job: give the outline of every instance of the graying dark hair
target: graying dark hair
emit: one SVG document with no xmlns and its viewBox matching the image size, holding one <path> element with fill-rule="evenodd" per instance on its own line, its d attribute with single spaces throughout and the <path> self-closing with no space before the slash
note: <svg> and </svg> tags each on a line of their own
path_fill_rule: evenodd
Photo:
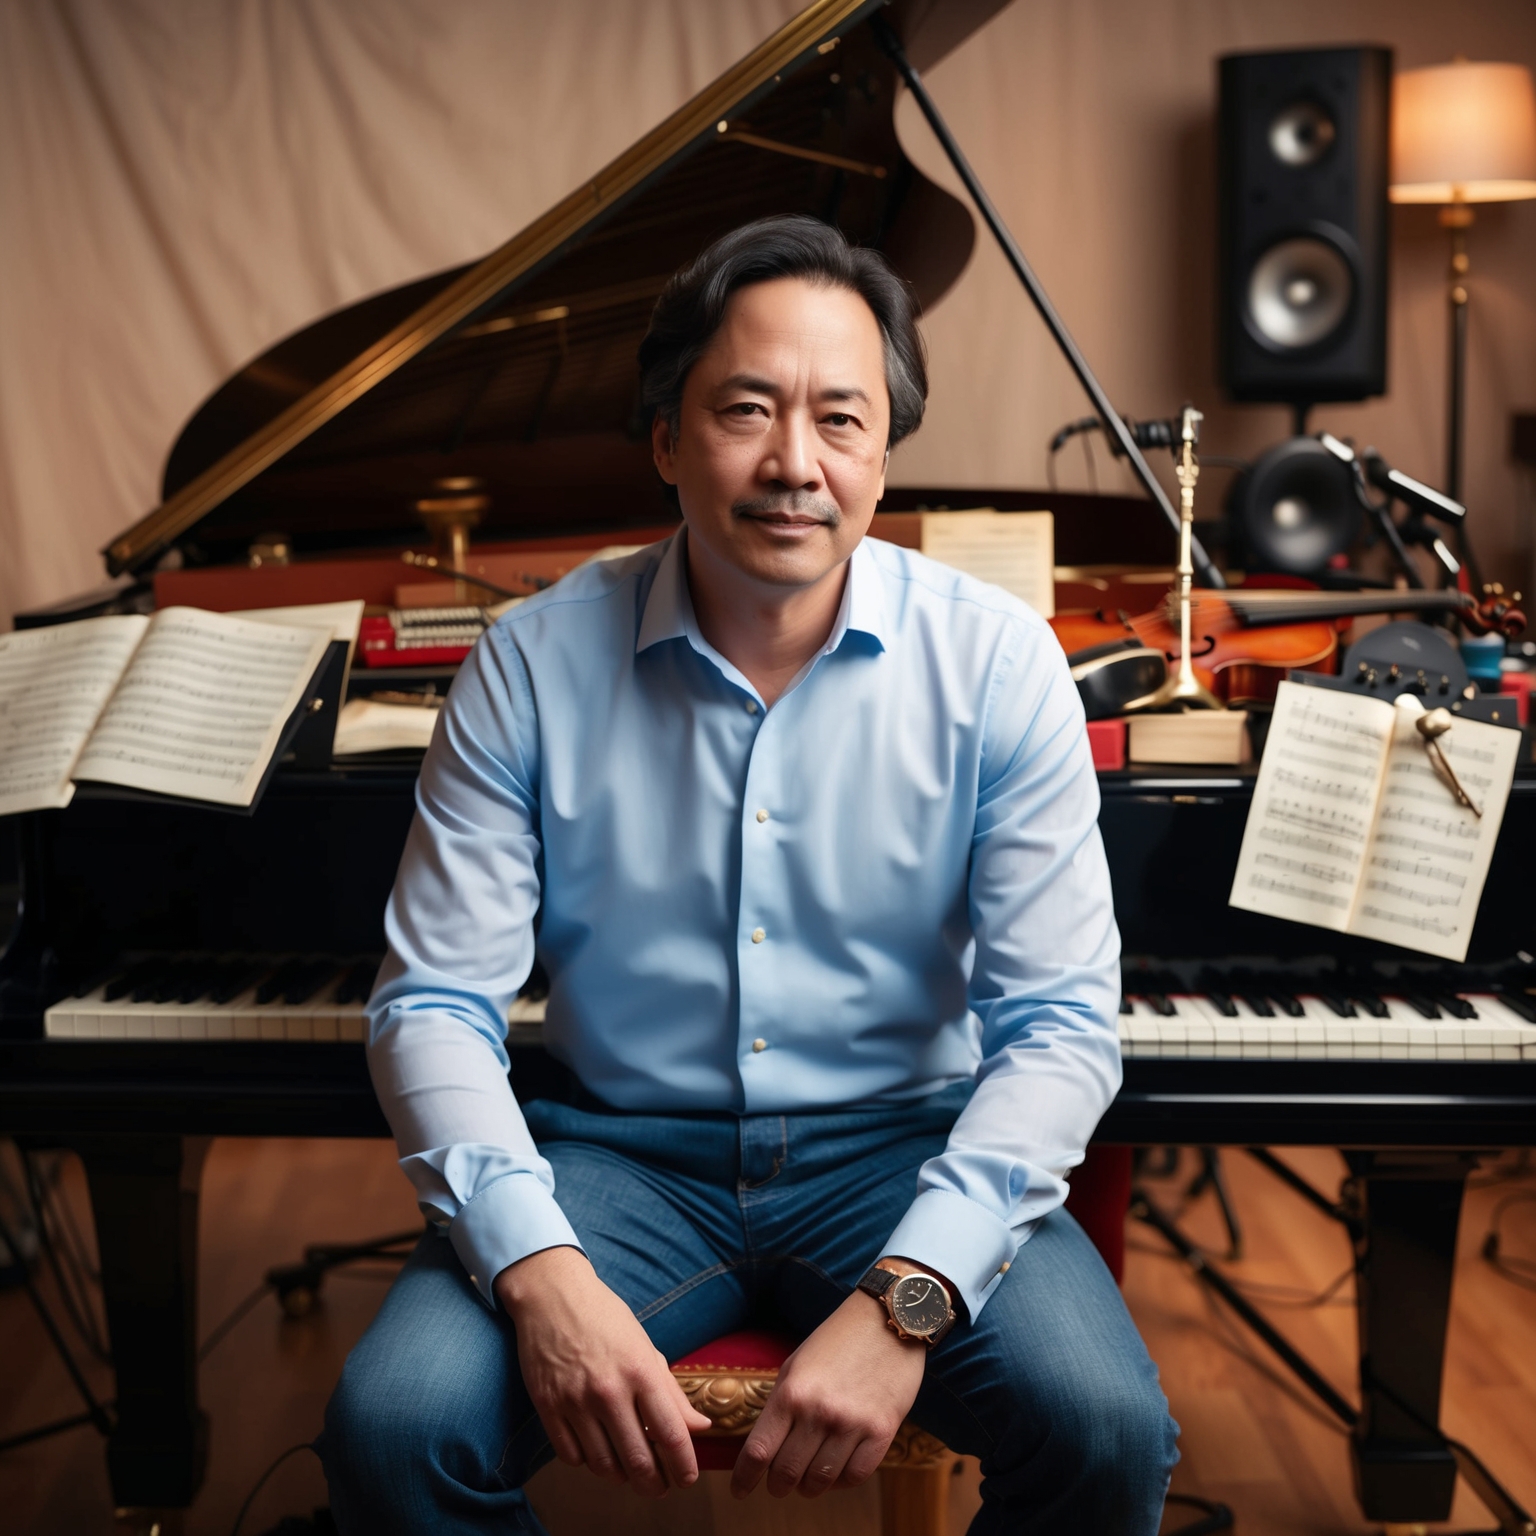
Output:
<svg viewBox="0 0 1536 1536">
<path fill-rule="evenodd" d="M 839 230 L 807 215 L 762 218 L 724 235 L 669 279 L 656 303 L 639 355 L 642 405 L 653 415 L 660 415 L 677 434 L 685 380 L 723 322 L 730 297 L 742 287 L 792 276 L 854 292 L 866 301 L 880 326 L 890 407 L 889 448 L 914 433 L 922 422 L 928 388 L 924 345 L 916 324 L 917 303 L 907 284 L 894 273 L 878 250 L 850 245 Z"/>
</svg>

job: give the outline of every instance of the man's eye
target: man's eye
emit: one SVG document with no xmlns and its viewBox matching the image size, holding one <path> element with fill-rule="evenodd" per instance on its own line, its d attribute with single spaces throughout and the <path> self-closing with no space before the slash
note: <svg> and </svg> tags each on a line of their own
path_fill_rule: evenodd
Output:
<svg viewBox="0 0 1536 1536">
<path fill-rule="evenodd" d="M 831 413 L 826 419 L 829 425 L 836 427 L 842 427 L 852 424 L 852 417 L 845 413 Z"/>
<path fill-rule="evenodd" d="M 743 416 L 759 413 L 766 414 L 763 407 L 755 402 L 740 402 L 732 405 L 731 410 Z"/>
</svg>

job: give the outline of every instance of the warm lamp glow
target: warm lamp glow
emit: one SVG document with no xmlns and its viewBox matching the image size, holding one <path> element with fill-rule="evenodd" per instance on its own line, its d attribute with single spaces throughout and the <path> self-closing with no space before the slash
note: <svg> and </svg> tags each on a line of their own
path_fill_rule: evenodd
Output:
<svg viewBox="0 0 1536 1536">
<path fill-rule="evenodd" d="M 1536 198 L 1536 94 L 1529 69 L 1517 64 L 1459 62 L 1397 74 L 1393 85 L 1391 201 L 1402 203 L 1454 204 Z"/>
</svg>

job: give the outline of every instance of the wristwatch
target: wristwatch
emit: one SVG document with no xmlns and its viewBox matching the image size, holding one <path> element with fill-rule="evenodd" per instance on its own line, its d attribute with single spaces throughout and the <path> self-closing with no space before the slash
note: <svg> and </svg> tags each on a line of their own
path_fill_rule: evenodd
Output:
<svg viewBox="0 0 1536 1536">
<path fill-rule="evenodd" d="M 869 1269 L 858 1283 L 857 1288 L 883 1301 L 888 1313 L 888 1325 L 902 1340 L 918 1340 L 931 1347 L 945 1337 L 955 1322 L 956 1315 L 948 1290 L 936 1277 L 922 1272 L 900 1275 L 877 1264 Z"/>
</svg>

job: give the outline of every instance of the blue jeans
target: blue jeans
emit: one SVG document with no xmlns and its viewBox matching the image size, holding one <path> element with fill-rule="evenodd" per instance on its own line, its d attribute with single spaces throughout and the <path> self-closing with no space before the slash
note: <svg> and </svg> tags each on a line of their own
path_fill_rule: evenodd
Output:
<svg viewBox="0 0 1536 1536">
<path fill-rule="evenodd" d="M 916 1103 L 801 1115 L 637 1114 L 537 1101 L 524 1108 L 530 1130 L 556 1172 L 558 1198 L 601 1278 L 630 1305 L 659 1350 L 671 1360 L 748 1323 L 811 1332 L 849 1294 L 911 1201 L 918 1165 L 940 1151 L 970 1089 L 962 1085 Z M 912 1417 L 954 1450 L 980 1458 L 983 1504 L 970 1533 L 1154 1536 L 1158 1526 L 1178 1435 L 1151 1362 L 1103 1260 L 1064 1209 L 1042 1222 L 973 1324 L 957 1326 L 932 1352 Z M 520 1487 L 552 1454 L 520 1378 L 513 1326 L 479 1298 L 445 1238 L 424 1238 L 344 1367 L 319 1444 L 338 1527 L 345 1534 L 541 1532 Z"/>
</svg>

